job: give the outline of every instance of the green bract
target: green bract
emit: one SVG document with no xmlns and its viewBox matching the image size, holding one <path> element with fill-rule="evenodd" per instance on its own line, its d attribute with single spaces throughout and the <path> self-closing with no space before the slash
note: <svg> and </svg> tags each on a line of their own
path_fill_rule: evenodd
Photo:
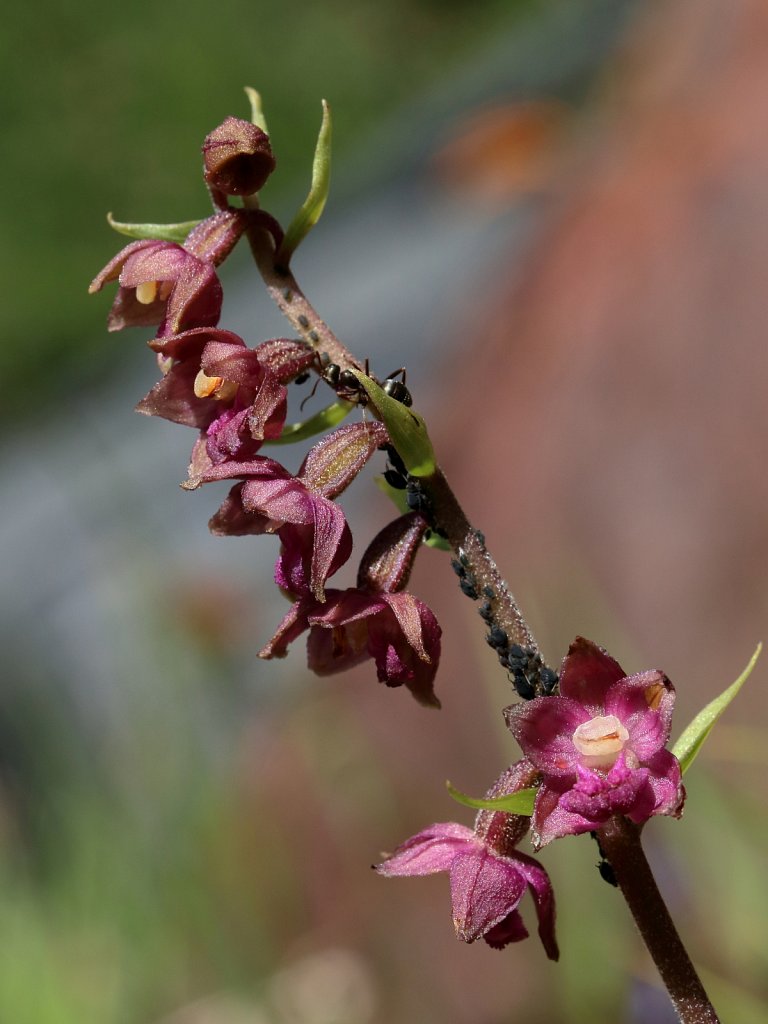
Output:
<svg viewBox="0 0 768 1024">
<path fill-rule="evenodd" d="M 282 243 L 276 255 L 276 265 L 287 267 L 294 251 L 318 221 L 322 213 L 329 193 L 332 125 L 330 108 L 327 102 L 322 100 L 323 116 L 314 155 L 311 185 L 306 199 L 287 229 Z"/>
<path fill-rule="evenodd" d="M 251 109 L 251 122 L 267 134 L 269 134 L 265 116 L 263 111 L 260 93 L 255 89 L 247 85 L 244 89 L 249 101 Z"/>
<path fill-rule="evenodd" d="M 678 758 L 683 774 L 690 767 L 717 720 L 737 694 L 751 673 L 762 650 L 762 643 L 758 645 L 747 666 L 735 682 L 720 695 L 704 707 L 687 726 L 672 748 L 672 753 Z"/>
<path fill-rule="evenodd" d="M 435 473 L 437 468 L 434 451 L 423 418 L 410 408 L 386 394 L 383 390 L 372 378 L 357 370 L 352 370 L 366 392 L 371 406 L 376 412 L 388 430 L 391 441 L 404 463 L 409 474 L 418 477 L 428 477 Z"/>
<path fill-rule="evenodd" d="M 305 421 L 285 425 L 279 437 L 265 441 L 266 444 L 286 444 L 305 440 L 335 426 L 342 421 L 354 407 L 354 403 L 339 401 L 323 409 Z"/>
<path fill-rule="evenodd" d="M 470 797 L 454 787 L 451 783 L 447 781 L 446 786 L 451 797 L 459 803 L 472 808 L 506 812 L 521 815 L 529 816 L 533 814 L 535 798 L 537 793 L 537 788 L 527 788 L 502 796 L 490 799 Z"/>
<path fill-rule="evenodd" d="M 121 234 L 136 239 L 147 239 L 182 243 L 192 230 L 203 221 L 197 220 L 168 224 L 146 223 L 140 224 L 115 221 L 110 211 L 107 215 L 108 223 L 112 229 Z"/>
</svg>

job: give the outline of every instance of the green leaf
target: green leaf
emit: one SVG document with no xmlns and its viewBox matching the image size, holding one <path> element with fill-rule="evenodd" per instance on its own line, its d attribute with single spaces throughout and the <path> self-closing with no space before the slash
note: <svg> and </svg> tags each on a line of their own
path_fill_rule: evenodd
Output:
<svg viewBox="0 0 768 1024">
<path fill-rule="evenodd" d="M 704 707 L 687 726 L 674 745 L 672 752 L 680 762 L 682 773 L 686 772 L 693 762 L 705 740 L 719 718 L 737 694 L 751 673 L 762 650 L 762 643 L 758 645 L 749 663 L 737 680 L 720 695 Z"/>
<path fill-rule="evenodd" d="M 457 789 L 448 781 L 446 785 L 451 797 L 459 803 L 472 808 L 496 811 L 504 811 L 520 815 L 529 816 L 533 814 L 534 805 L 537 789 L 533 788 L 522 789 L 510 794 L 490 799 L 479 799 L 468 796 Z"/>
<path fill-rule="evenodd" d="M 351 402 L 339 401 L 323 409 L 305 421 L 286 425 L 278 438 L 267 440 L 263 443 L 273 445 L 286 444 L 306 440 L 340 423 L 355 406 Z"/>
<path fill-rule="evenodd" d="M 383 476 L 375 476 L 374 481 L 375 485 L 391 500 L 403 515 L 409 511 L 404 490 L 395 488 L 390 485 Z M 423 543 L 429 546 L 440 550 L 451 551 L 452 549 L 447 540 L 436 533 L 432 532 L 429 537 L 423 538 Z"/>
<path fill-rule="evenodd" d="M 263 110 L 260 93 L 255 89 L 247 85 L 244 89 L 249 101 L 251 109 L 251 122 L 268 135 L 269 134 L 265 116 Z"/>
<path fill-rule="evenodd" d="M 170 224 L 142 223 L 144 224 L 120 222 L 115 220 L 110 211 L 107 215 L 108 223 L 116 232 L 135 239 L 147 239 L 177 242 L 183 242 L 187 236 L 202 220 L 197 220 Z"/>
<path fill-rule="evenodd" d="M 318 221 L 323 211 L 329 193 L 332 125 L 330 108 L 327 102 L 322 100 L 323 115 L 314 156 L 310 189 L 305 201 L 289 225 L 275 259 L 277 266 L 287 267 L 294 251 Z"/>
<path fill-rule="evenodd" d="M 434 452 L 423 418 L 412 409 L 386 394 L 374 380 L 360 371 L 352 370 L 366 392 L 371 405 L 387 428 L 392 442 L 411 476 L 426 477 L 431 476 L 437 468 Z"/>
</svg>

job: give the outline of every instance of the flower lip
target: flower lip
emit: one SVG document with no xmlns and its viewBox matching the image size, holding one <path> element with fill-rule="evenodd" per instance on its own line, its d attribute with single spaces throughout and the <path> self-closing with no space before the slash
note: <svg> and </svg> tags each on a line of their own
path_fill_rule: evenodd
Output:
<svg viewBox="0 0 768 1024">
<path fill-rule="evenodd" d="M 629 738 L 629 732 L 615 715 L 595 716 L 577 727 L 573 734 L 573 744 L 581 756 L 581 762 L 586 768 L 603 769 L 612 767 Z"/>
</svg>

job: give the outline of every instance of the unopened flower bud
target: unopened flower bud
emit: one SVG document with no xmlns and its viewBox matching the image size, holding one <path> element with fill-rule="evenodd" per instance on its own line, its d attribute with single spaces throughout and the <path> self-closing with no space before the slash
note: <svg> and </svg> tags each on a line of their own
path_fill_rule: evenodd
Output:
<svg viewBox="0 0 768 1024">
<path fill-rule="evenodd" d="M 204 177 L 209 186 L 227 195 L 248 196 L 260 191 L 275 167 L 275 161 L 268 136 L 263 130 L 250 122 L 233 117 L 229 117 L 206 137 L 202 148 L 204 159 Z"/>
<path fill-rule="evenodd" d="M 375 593 L 394 593 L 402 590 L 407 586 L 415 558 L 429 524 L 417 513 L 412 512 L 399 517 L 381 530 L 371 542 L 361 558 L 357 581 L 358 588 Z"/>
</svg>

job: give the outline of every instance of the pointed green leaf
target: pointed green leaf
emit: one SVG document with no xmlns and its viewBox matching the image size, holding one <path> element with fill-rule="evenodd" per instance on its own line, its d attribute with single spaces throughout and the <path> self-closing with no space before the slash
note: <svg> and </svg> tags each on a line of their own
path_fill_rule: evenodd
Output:
<svg viewBox="0 0 768 1024">
<path fill-rule="evenodd" d="M 355 406 L 350 402 L 338 401 L 320 411 L 306 420 L 301 422 L 285 425 L 279 437 L 265 441 L 265 444 L 286 444 L 306 440 L 340 423 Z"/>
<path fill-rule="evenodd" d="M 294 251 L 320 218 L 327 200 L 330 184 L 331 141 L 332 127 L 330 108 L 327 102 L 322 100 L 323 115 L 314 156 L 310 190 L 305 201 L 290 223 L 276 257 L 276 265 L 287 267 Z"/>
<path fill-rule="evenodd" d="M 402 514 L 409 512 L 404 490 L 395 488 L 390 485 L 383 476 L 375 476 L 374 481 L 375 485 L 391 500 Z M 441 550 L 452 551 L 451 547 L 447 540 L 432 531 L 429 536 L 425 536 L 422 542 L 428 546 Z"/>
<path fill-rule="evenodd" d="M 352 370 L 367 393 L 371 405 L 387 428 L 393 445 L 402 459 L 409 473 L 414 476 L 427 477 L 433 474 L 437 468 L 434 452 L 423 418 L 412 409 L 386 394 L 383 390 L 373 379 L 359 371 Z"/>
<path fill-rule="evenodd" d="M 249 101 L 251 109 L 251 122 L 267 134 L 269 134 L 265 116 L 263 110 L 260 93 L 255 89 L 247 85 L 244 89 Z"/>
<path fill-rule="evenodd" d="M 169 224 L 145 223 L 129 223 L 116 221 L 110 211 L 107 215 L 108 223 L 116 232 L 135 239 L 147 239 L 177 242 L 183 242 L 187 236 L 202 220 L 198 220 Z"/>
<path fill-rule="evenodd" d="M 762 650 L 762 643 L 758 645 L 749 663 L 738 679 L 721 694 L 702 709 L 684 730 L 672 749 L 672 753 L 678 758 L 683 774 L 689 768 L 717 720 L 737 694 L 751 673 Z"/>
<path fill-rule="evenodd" d="M 533 788 L 523 789 L 510 794 L 490 799 L 482 799 L 469 797 L 454 787 L 451 783 L 447 781 L 446 786 L 451 797 L 459 803 L 477 809 L 486 809 L 494 811 L 503 811 L 520 815 L 529 816 L 533 814 L 534 805 L 537 789 Z"/>
</svg>

